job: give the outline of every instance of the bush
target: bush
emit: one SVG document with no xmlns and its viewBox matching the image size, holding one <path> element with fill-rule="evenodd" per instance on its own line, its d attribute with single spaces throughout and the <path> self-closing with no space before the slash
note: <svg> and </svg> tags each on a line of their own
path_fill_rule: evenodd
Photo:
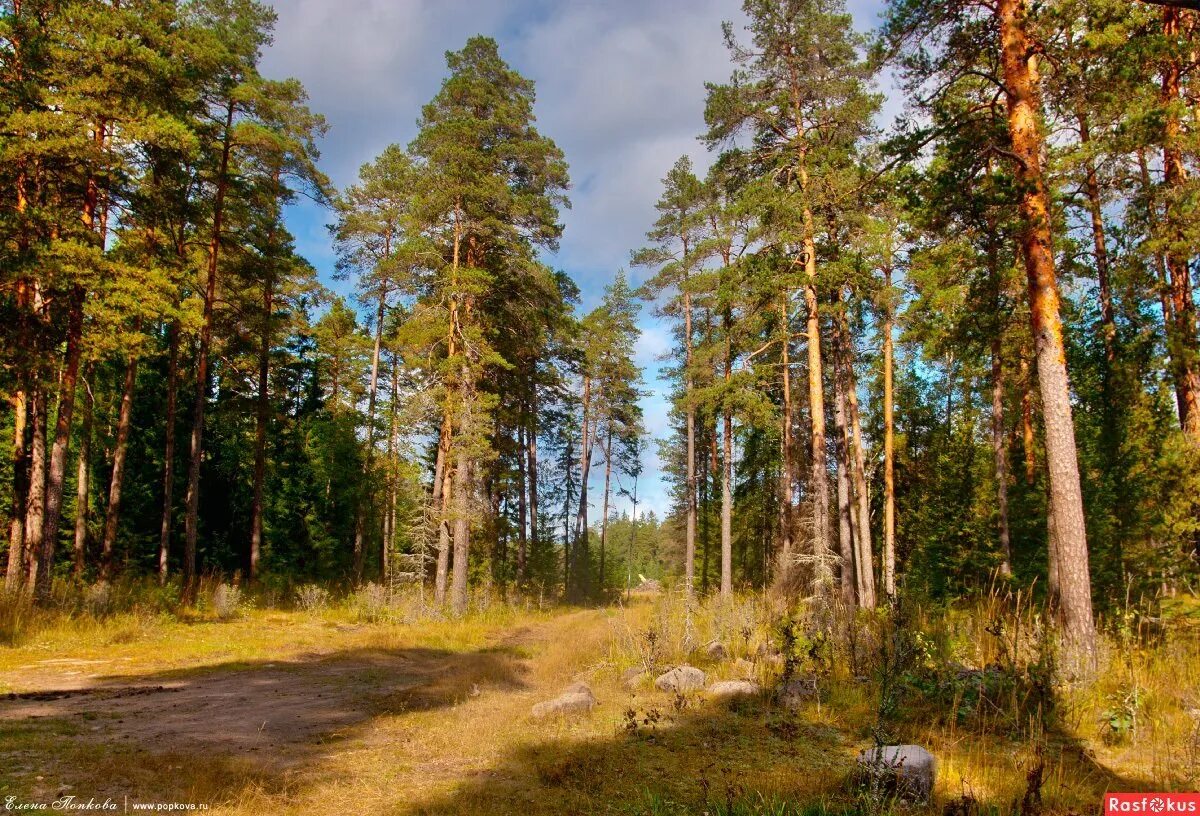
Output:
<svg viewBox="0 0 1200 816">
<path fill-rule="evenodd" d="M 216 586 L 211 597 L 211 608 L 218 619 L 227 620 L 237 617 L 241 611 L 242 593 L 239 588 L 231 584 L 221 583 Z"/>
<path fill-rule="evenodd" d="M 327 606 L 329 599 L 329 592 L 324 588 L 315 584 L 306 584 L 297 588 L 295 592 L 295 604 L 298 609 L 307 612 L 314 612 L 322 610 Z"/>
</svg>

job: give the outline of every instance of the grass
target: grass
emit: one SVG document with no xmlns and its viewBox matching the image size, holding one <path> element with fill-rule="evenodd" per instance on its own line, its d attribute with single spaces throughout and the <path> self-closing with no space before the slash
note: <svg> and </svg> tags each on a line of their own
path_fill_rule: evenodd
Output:
<svg viewBox="0 0 1200 816">
<path fill-rule="evenodd" d="M 1095 813 L 1105 790 L 1194 790 L 1200 783 L 1200 654 L 1193 600 L 1177 599 L 1153 627 L 1111 626 L 1094 673 L 1064 683 L 1038 609 L 1016 597 L 993 595 L 959 608 L 910 606 L 903 614 L 791 611 L 760 595 L 689 605 L 674 593 L 605 609 L 539 611 L 489 603 L 459 621 L 419 615 L 409 600 L 384 605 L 354 597 L 306 611 L 245 606 L 225 620 L 202 609 L 175 615 L 152 609 L 128 609 L 97 617 L 78 610 L 26 626 L 16 647 L 0 648 L 0 691 L 41 690 L 77 671 L 134 684 L 163 677 L 255 676 L 260 666 L 280 661 L 313 680 L 313 695 L 342 693 L 370 716 L 313 740 L 296 761 L 277 767 L 233 751 L 184 755 L 126 738 L 105 713 L 0 721 L 0 793 L 42 799 L 65 789 L 81 795 L 104 792 L 155 801 L 204 802 L 220 813 L 631 814 L 884 814 L 897 806 L 849 782 L 855 755 L 878 738 L 924 745 L 937 756 L 940 770 L 933 804 L 907 813 L 1018 813 L 1036 775 L 1043 813 Z M 656 691 L 648 681 L 628 691 L 621 678 L 630 667 L 655 672 L 685 662 L 703 668 L 712 680 L 750 675 L 768 689 L 787 673 L 814 677 L 819 694 L 795 712 L 776 705 L 767 695 L 729 705 Z M 406 654 L 427 649 L 439 656 L 415 690 L 383 694 L 395 662 L 331 680 L 305 667 L 346 654 Z M 529 709 L 574 680 L 588 681 L 600 702 L 591 716 L 534 722 Z M 729 656 L 707 658 L 705 646 L 716 639 Z"/>
</svg>

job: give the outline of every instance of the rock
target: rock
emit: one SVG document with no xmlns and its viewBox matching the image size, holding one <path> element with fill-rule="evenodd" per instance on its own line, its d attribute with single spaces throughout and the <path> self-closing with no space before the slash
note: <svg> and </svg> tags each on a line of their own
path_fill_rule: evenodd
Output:
<svg viewBox="0 0 1200 816">
<path fill-rule="evenodd" d="M 639 583 L 633 590 L 643 592 L 660 592 L 662 588 L 661 582 L 656 579 L 647 579 L 644 575 L 638 574 Z"/>
<path fill-rule="evenodd" d="M 869 781 L 876 776 L 883 789 L 904 800 L 919 804 L 929 803 L 936 776 L 936 758 L 921 746 L 908 744 L 867 749 L 858 754 L 856 762 L 859 777 Z"/>
<path fill-rule="evenodd" d="M 658 677 L 655 681 L 655 687 L 661 691 L 673 691 L 679 693 L 684 693 L 704 688 L 705 676 L 703 671 L 691 666 L 680 666 L 670 670 Z"/>
<path fill-rule="evenodd" d="M 761 687 L 756 683 L 745 680 L 729 680 L 715 683 L 707 689 L 710 698 L 719 699 L 729 699 L 738 697 L 758 695 L 761 691 Z"/>
<path fill-rule="evenodd" d="M 558 697 L 551 700 L 534 705 L 531 712 L 533 717 L 540 719 L 556 715 L 566 716 L 587 713 L 597 704 L 597 700 L 587 685 L 583 683 L 573 683 Z"/>
<path fill-rule="evenodd" d="M 756 674 L 756 669 L 753 663 L 744 659 L 740 658 L 733 664 L 733 672 L 738 678 L 747 679 L 753 678 Z"/>
<path fill-rule="evenodd" d="M 817 678 L 813 676 L 793 677 L 781 684 L 776 693 L 776 698 L 780 705 L 790 710 L 794 710 L 799 708 L 808 701 L 816 698 L 818 694 Z"/>
<path fill-rule="evenodd" d="M 704 647 L 703 652 L 708 658 L 717 661 L 725 660 L 728 657 L 728 653 L 724 646 L 718 641 L 714 640 L 709 643 Z"/>
<path fill-rule="evenodd" d="M 623 687 L 631 691 L 636 689 L 641 686 L 648 676 L 648 673 L 643 667 L 636 666 L 628 669 L 623 672 L 621 678 Z"/>
</svg>

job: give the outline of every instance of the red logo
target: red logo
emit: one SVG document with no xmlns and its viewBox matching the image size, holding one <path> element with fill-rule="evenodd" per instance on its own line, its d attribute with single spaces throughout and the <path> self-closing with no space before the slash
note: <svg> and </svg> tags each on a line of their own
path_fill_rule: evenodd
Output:
<svg viewBox="0 0 1200 816">
<path fill-rule="evenodd" d="M 1139 814 L 1145 816 L 1168 816 L 1172 814 L 1193 814 L 1200 816 L 1200 793 L 1179 793 L 1154 792 L 1150 793 L 1105 793 L 1104 798 L 1104 816 L 1117 816 L 1123 814 Z"/>
</svg>

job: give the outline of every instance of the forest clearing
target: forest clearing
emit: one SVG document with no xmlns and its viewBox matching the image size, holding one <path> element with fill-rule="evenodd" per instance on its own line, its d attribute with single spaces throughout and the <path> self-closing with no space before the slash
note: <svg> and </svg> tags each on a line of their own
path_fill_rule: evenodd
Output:
<svg viewBox="0 0 1200 816">
<path fill-rule="evenodd" d="M 935 813 L 953 805 L 971 812 L 1093 812 L 1105 791 L 1189 789 L 1200 779 L 1200 728 L 1195 687 L 1177 681 L 1200 668 L 1200 609 L 1179 610 L 1191 638 L 1122 653 L 1117 641 L 1105 675 L 1094 685 L 1037 696 L 1036 627 L 1000 603 L 946 620 L 913 620 L 923 651 L 906 655 L 900 643 L 890 646 L 893 677 L 880 670 L 880 644 L 867 633 L 887 631 L 862 620 L 854 657 L 844 631 L 827 644 L 793 643 L 789 662 L 771 611 L 755 598 L 697 608 L 692 643 L 721 642 L 727 653 L 685 649 L 680 596 L 635 594 L 628 606 L 539 612 L 497 606 L 462 619 L 401 622 L 417 612 L 412 600 L 381 607 L 346 604 L 301 611 L 251 610 L 223 620 L 209 615 L 185 622 L 125 613 L 106 622 L 52 629 L 0 658 L 0 747 L 7 760 L 0 783 L 21 801 L 53 801 L 65 795 L 151 802 L 207 803 L 213 813 L 517 813 L 709 814 L 886 813 L 895 806 L 852 780 L 855 756 L 881 727 L 893 738 L 928 746 L 940 760 L 933 805 L 905 810 Z M 703 669 L 710 687 L 724 679 L 747 679 L 775 689 L 785 671 L 814 680 L 814 694 L 792 703 L 765 693 L 727 700 L 699 690 L 680 694 L 656 690 L 649 677 L 686 660 Z M 534 718 L 530 708 L 573 682 L 587 682 L 599 702 L 585 717 Z M 1109 721 L 1121 701 L 1146 722 L 1125 730 Z M 1040 768 L 1036 804 L 1027 801 L 1030 772 Z M 893 711 L 881 711 L 881 698 L 894 693 Z M 1023 635 L 1033 643 L 1004 654 Z"/>
<path fill-rule="evenodd" d="M 0 805 L 21 812 L 804 814 L 808 816 L 1125 816 L 1200 811 L 1200 0 L 405 0 L 0 0 L 0 656 Z"/>
</svg>

